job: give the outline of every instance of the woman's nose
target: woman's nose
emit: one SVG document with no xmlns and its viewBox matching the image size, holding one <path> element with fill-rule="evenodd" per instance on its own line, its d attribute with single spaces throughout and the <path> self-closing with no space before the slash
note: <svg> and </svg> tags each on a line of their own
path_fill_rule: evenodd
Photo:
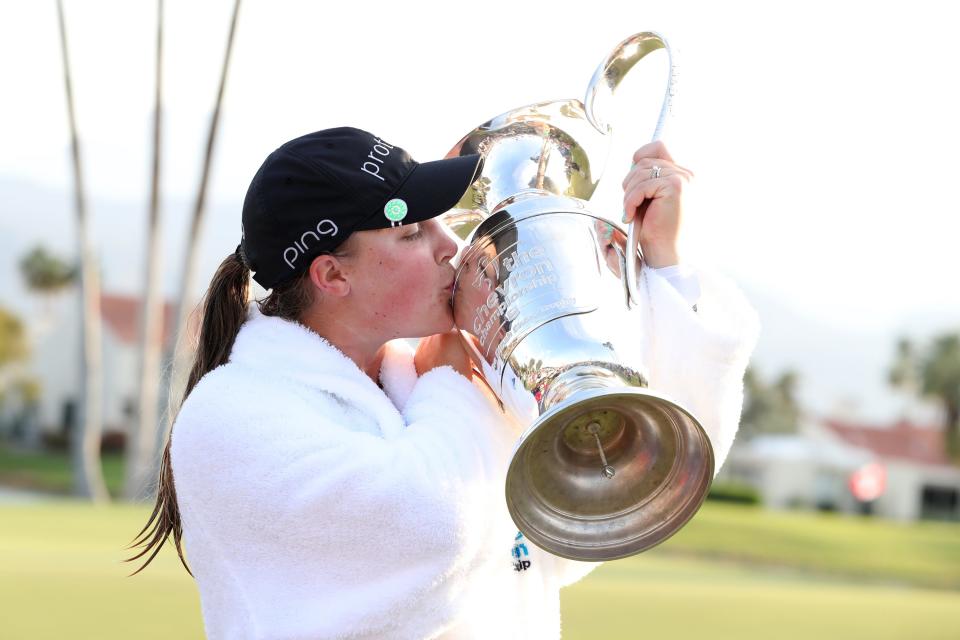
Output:
<svg viewBox="0 0 960 640">
<path fill-rule="evenodd" d="M 461 241 L 459 241 L 446 226 L 438 223 L 441 232 L 438 234 L 438 252 L 439 258 L 438 263 L 442 264 L 450 261 L 459 253 Z"/>
</svg>

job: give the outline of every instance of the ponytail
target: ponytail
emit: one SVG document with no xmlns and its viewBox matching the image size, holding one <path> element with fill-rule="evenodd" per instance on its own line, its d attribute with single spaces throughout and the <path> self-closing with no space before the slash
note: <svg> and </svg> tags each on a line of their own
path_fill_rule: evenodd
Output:
<svg viewBox="0 0 960 640">
<path fill-rule="evenodd" d="M 202 322 L 197 350 L 180 405 L 204 375 L 227 362 L 237 335 L 247 316 L 250 293 L 250 270 L 238 245 L 237 251 L 223 261 L 212 279 L 204 299 Z M 181 544 L 182 530 L 170 458 L 170 437 L 168 436 L 161 462 L 155 508 L 147 523 L 128 548 L 143 546 L 143 551 L 125 561 L 133 561 L 153 550 L 151 555 L 133 575 L 143 570 L 155 557 L 171 534 L 179 557 L 185 569 L 193 576 L 184 558 Z M 298 322 L 314 302 L 316 293 L 310 282 L 309 270 L 273 287 L 267 297 L 256 302 L 262 314 Z M 354 239 L 351 235 L 337 252 L 324 252 L 342 258 L 351 255 Z"/>
<path fill-rule="evenodd" d="M 198 346 L 180 406 L 205 373 L 227 362 L 237 335 L 246 318 L 249 299 L 250 273 L 239 250 L 222 261 L 212 279 L 204 299 L 202 321 Z M 153 560 L 171 533 L 180 560 L 187 572 L 193 576 L 185 561 L 181 544 L 182 529 L 170 459 L 170 438 L 169 436 L 162 456 L 158 484 L 158 489 L 155 507 L 147 523 L 128 548 L 144 546 L 142 552 L 124 561 L 131 562 L 154 550 L 142 566 L 130 576 L 140 572 Z"/>
</svg>

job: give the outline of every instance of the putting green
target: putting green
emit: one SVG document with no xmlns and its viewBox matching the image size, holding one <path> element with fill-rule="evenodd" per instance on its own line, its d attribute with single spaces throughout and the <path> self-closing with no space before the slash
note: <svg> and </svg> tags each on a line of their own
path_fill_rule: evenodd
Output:
<svg viewBox="0 0 960 640">
<path fill-rule="evenodd" d="M 681 534 L 651 552 L 605 565 L 562 593 L 564 639 L 677 638 L 871 638 L 960 638 L 960 590 L 931 586 L 955 585 L 960 529 L 955 525 L 905 526 L 863 521 L 835 520 L 797 514 L 770 514 L 757 510 L 708 504 Z M 125 577 L 137 567 L 120 560 L 127 555 L 124 547 L 150 515 L 147 506 L 120 505 L 98 508 L 77 502 L 0 507 L 0 638 L 190 639 L 203 637 L 197 590 L 169 544 L 146 570 L 134 577 Z M 891 553 L 904 557 L 871 562 L 843 557 L 851 554 L 875 559 Z M 792 568 L 779 567 L 793 554 L 804 560 Z M 827 558 L 808 566 L 806 558 Z M 860 554 L 851 544 L 859 537 Z"/>
<path fill-rule="evenodd" d="M 815 576 L 794 570 L 754 567 L 732 563 L 647 555 L 639 556 L 604 565 L 584 580 L 562 591 L 563 639 L 693 638 L 728 639 L 822 639 L 909 640 L 960 638 L 960 592 L 857 583 Z"/>
</svg>

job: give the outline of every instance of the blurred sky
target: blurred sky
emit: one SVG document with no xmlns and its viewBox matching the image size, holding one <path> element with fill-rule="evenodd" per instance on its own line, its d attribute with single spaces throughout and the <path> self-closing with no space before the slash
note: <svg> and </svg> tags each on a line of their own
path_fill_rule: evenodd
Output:
<svg viewBox="0 0 960 640">
<path fill-rule="evenodd" d="M 960 321 L 956 250 L 960 231 L 957 191 L 960 141 L 957 25 L 937 3 L 849 2 L 758 3 L 621 2 L 367 2 L 335 3 L 246 0 L 241 12 L 214 168 L 200 285 L 239 239 L 239 207 L 250 178 L 266 154 L 289 138 L 320 128 L 349 124 L 373 131 L 423 161 L 439 157 L 473 127 L 503 111 L 540 100 L 580 98 L 597 64 L 621 39 L 637 31 L 656 30 L 669 40 L 676 54 L 678 77 L 674 107 L 663 136 L 676 161 L 697 173 L 686 198 L 685 256 L 715 265 L 792 312 L 838 330 L 894 332 Z M 135 290 L 142 280 L 141 251 L 149 181 L 155 4 L 147 1 L 65 1 L 77 107 L 96 244 L 126 261 L 104 278 L 108 288 Z M 40 229 L 48 246 L 74 252 L 68 134 L 54 1 L 0 3 L 0 168 L 1 232 L 30 225 L 8 204 L 19 187 L 59 194 Z M 176 286 L 187 216 L 197 183 L 209 112 L 212 108 L 232 2 L 166 0 L 163 181 L 169 292 Z M 659 51 L 637 65 L 618 97 L 612 158 L 595 199 L 595 209 L 619 218 L 620 183 L 633 149 L 650 140 L 668 67 Z"/>
</svg>

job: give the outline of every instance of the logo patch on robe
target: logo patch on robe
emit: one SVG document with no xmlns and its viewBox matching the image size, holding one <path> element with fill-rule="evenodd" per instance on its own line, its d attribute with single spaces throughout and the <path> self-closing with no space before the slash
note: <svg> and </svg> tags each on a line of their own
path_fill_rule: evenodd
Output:
<svg viewBox="0 0 960 640">
<path fill-rule="evenodd" d="M 529 553 L 526 545 L 524 541 L 525 539 L 522 532 L 518 532 L 512 549 L 513 565 L 514 570 L 518 572 L 528 570 L 531 566 L 531 561 L 529 558 Z"/>
</svg>

